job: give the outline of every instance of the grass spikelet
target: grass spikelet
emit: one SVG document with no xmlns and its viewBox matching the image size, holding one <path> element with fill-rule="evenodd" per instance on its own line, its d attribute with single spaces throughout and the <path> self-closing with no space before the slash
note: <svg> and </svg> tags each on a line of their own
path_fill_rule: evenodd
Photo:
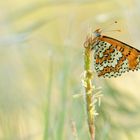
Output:
<svg viewBox="0 0 140 140">
<path fill-rule="evenodd" d="M 90 38 L 89 36 L 84 44 L 84 49 L 85 47 L 84 54 L 84 78 L 82 79 L 82 83 L 85 89 L 85 97 L 84 95 L 86 104 L 87 119 L 89 131 L 91 140 L 95 140 L 95 116 L 99 114 L 96 111 L 95 106 L 98 101 L 98 105 L 100 105 L 101 96 L 102 96 L 100 89 L 96 88 L 95 87 L 92 83 L 94 77 L 91 66 L 92 62 L 92 53 L 91 49 L 92 43 L 91 44 L 92 40 L 92 35 Z"/>
</svg>

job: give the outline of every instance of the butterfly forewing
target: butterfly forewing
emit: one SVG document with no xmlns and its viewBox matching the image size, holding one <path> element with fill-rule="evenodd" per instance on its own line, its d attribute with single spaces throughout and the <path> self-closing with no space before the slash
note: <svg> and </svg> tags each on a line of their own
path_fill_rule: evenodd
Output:
<svg viewBox="0 0 140 140">
<path fill-rule="evenodd" d="M 138 70 L 140 67 L 140 51 L 124 43 L 112 38 L 105 36 L 100 36 L 95 44 L 93 44 L 94 56 L 94 63 L 95 69 L 99 77 L 114 77 L 121 76 L 121 74 L 126 72 L 130 70 Z"/>
</svg>

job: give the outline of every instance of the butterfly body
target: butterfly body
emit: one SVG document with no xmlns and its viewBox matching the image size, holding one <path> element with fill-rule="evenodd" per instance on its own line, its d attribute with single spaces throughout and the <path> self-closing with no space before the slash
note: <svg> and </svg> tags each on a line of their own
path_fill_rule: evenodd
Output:
<svg viewBox="0 0 140 140">
<path fill-rule="evenodd" d="M 97 29 L 94 33 L 95 37 L 89 39 L 86 43 L 89 43 L 85 45 L 89 45 L 93 46 L 90 48 L 93 50 L 94 60 L 94 66 L 97 73 L 99 77 L 109 77 L 107 78 L 121 76 L 122 74 L 131 70 L 133 71 L 136 70 L 140 69 L 140 51 L 127 44 L 113 38 L 106 36 L 101 35 L 101 33 L 100 29 Z"/>
</svg>

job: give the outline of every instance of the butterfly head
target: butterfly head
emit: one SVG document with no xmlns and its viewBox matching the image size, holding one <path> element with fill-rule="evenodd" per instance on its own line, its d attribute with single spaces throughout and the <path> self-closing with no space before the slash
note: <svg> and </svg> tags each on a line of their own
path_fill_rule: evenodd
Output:
<svg viewBox="0 0 140 140">
<path fill-rule="evenodd" d="M 100 28 L 96 30 L 93 32 L 93 33 L 95 37 L 100 37 L 101 35 L 102 30 Z"/>
</svg>

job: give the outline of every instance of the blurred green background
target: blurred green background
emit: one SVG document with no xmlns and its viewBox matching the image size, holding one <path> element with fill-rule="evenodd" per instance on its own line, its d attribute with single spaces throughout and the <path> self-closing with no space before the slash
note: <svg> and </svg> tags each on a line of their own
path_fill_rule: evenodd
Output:
<svg viewBox="0 0 140 140">
<path fill-rule="evenodd" d="M 81 75 L 83 72 L 83 43 L 90 28 L 94 30 L 100 27 L 107 30 L 120 28 L 121 32 L 105 32 L 106 35 L 116 38 L 133 46 L 140 50 L 139 44 L 140 32 L 140 0 L 52 0 L 1 0 L 0 3 L 0 140 L 89 140 L 88 126 L 86 121 L 85 104 L 82 96 L 76 98 L 72 95 L 77 95 L 84 92 L 81 82 Z M 140 71 L 136 72 L 131 72 L 124 74 L 121 77 L 109 79 L 98 78 L 95 74 L 94 83 L 97 87 L 102 87 L 103 96 L 101 106 L 96 108 L 99 114 L 96 118 L 96 140 L 140 140 L 140 92 Z M 119 21 L 117 25 L 109 25 L 115 21 Z"/>
</svg>

